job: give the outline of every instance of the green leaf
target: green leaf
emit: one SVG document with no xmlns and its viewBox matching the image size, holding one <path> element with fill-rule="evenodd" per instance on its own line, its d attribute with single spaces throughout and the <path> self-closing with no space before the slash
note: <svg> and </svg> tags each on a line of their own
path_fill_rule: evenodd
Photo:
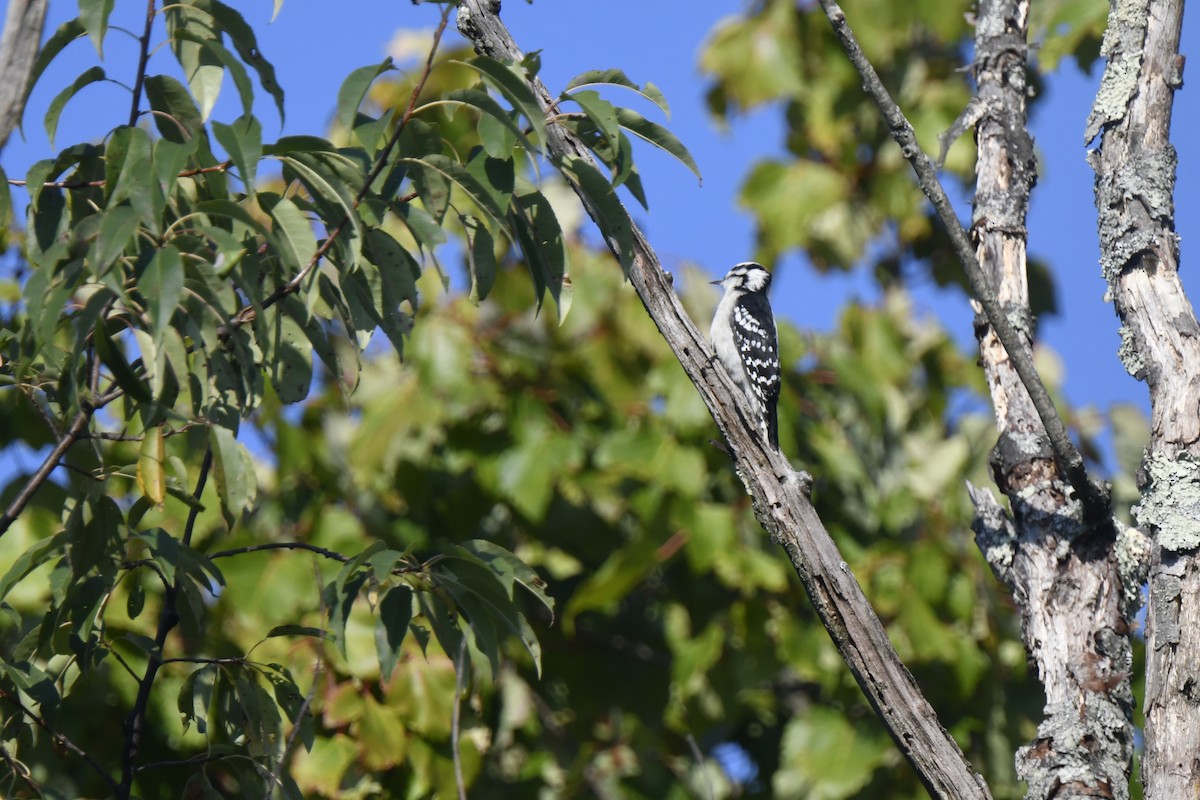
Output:
<svg viewBox="0 0 1200 800">
<path fill-rule="evenodd" d="M 79 12 L 78 20 L 87 32 L 100 58 L 104 58 L 103 43 L 108 27 L 109 18 L 114 7 L 115 0 L 79 0 L 78 4 Z"/>
<path fill-rule="evenodd" d="M 519 638 L 533 659 L 535 668 L 540 677 L 541 659 L 540 644 L 513 600 L 495 574 L 472 555 L 460 549 L 460 556 L 449 556 L 438 564 L 433 573 L 434 580 L 451 592 L 459 606 L 466 611 L 477 646 L 488 657 L 494 673 L 498 668 L 499 649 L 494 624 Z"/>
<path fill-rule="evenodd" d="M 354 268 L 361 256 L 361 245 L 363 237 L 363 225 L 355 204 L 354 194 L 336 169 L 313 154 L 295 153 L 279 159 L 303 183 L 313 200 L 318 205 L 327 230 L 341 223 L 343 218 L 350 222 L 351 227 L 344 230 L 334 243 L 334 248 L 340 255 L 340 261 L 345 268 Z"/>
<path fill-rule="evenodd" d="M 653 84 L 648 82 L 642 87 L 630 80 L 622 70 L 616 69 L 592 70 L 584 72 L 572 79 L 567 85 L 564 94 L 578 88 L 596 85 L 613 85 L 623 87 L 636 92 L 659 107 L 665 114 L 670 115 L 670 111 L 666 100 L 661 91 Z"/>
<path fill-rule="evenodd" d="M 53 146 L 58 123 L 65 106 L 80 90 L 89 85 L 106 79 L 106 74 L 103 68 L 94 65 L 80 75 L 67 87 L 61 91 L 51 100 L 44 118 L 44 124 L 51 146 Z"/>
<path fill-rule="evenodd" d="M 627 276 L 632 265 L 634 255 L 632 225 L 627 213 L 617 197 L 611 184 L 589 161 L 577 156 L 567 156 L 562 165 L 562 169 L 584 196 L 585 206 L 601 230 L 609 247 L 613 251 Z"/>
<path fill-rule="evenodd" d="M 275 220 L 279 255 L 297 274 L 314 259 L 317 248 L 317 242 L 308 219 L 291 200 L 282 197 L 270 210 L 271 216 Z"/>
<path fill-rule="evenodd" d="M 129 593 L 127 599 L 127 615 L 129 619 L 133 620 L 140 616 L 145 604 L 145 590 L 141 582 L 136 576 L 130 579 Z"/>
<path fill-rule="evenodd" d="M 458 89 L 449 92 L 426 106 L 444 104 L 461 104 L 481 112 L 479 131 L 482 143 L 489 155 L 498 158 L 511 158 L 513 145 L 518 141 L 531 153 L 537 152 L 536 146 L 531 142 L 509 113 L 487 93 L 478 89 Z M 485 127 L 487 121 L 494 123 Z"/>
<path fill-rule="evenodd" d="M 399 659 L 400 649 L 413 615 L 412 590 L 406 586 L 400 585 L 392 588 L 384 595 L 379 604 L 378 617 L 375 628 L 375 637 L 378 656 L 383 680 L 389 680 Z"/>
<path fill-rule="evenodd" d="M 269 310 L 267 317 L 270 341 L 263 349 L 265 353 L 269 353 L 268 370 L 271 381 L 281 402 L 288 405 L 307 399 L 312 380 L 312 346 L 301 325 L 277 306 Z"/>
<path fill-rule="evenodd" d="M 582 90 L 569 95 L 584 111 L 607 141 L 611 143 L 616 142 L 620 134 L 620 128 L 615 107 L 593 90 Z"/>
<path fill-rule="evenodd" d="M 89 251 L 89 266 L 96 277 L 101 277 L 129 245 L 140 222 L 138 216 L 130 206 L 120 205 L 109 209 L 103 216 L 97 237 Z"/>
<path fill-rule="evenodd" d="M 487 56 L 479 56 L 467 62 L 454 62 L 462 63 L 483 75 L 486 82 L 498 91 L 526 116 L 537 135 L 540 142 L 546 142 L 546 125 L 545 114 L 536 96 L 520 69 L 506 65 Z"/>
<path fill-rule="evenodd" d="M 146 95 L 153 110 L 160 113 L 152 115 L 157 129 L 164 139 L 178 143 L 184 142 L 194 137 L 203 128 L 203 117 L 193 101 L 186 87 L 174 78 L 163 75 L 151 75 L 146 78 L 144 83 Z"/>
<path fill-rule="evenodd" d="M 477 227 L 473 233 L 468 235 L 470 247 L 468 252 L 469 270 L 471 280 L 470 301 L 477 303 L 485 299 L 490 291 L 494 282 L 497 270 L 494 239 L 485 228 Z"/>
<path fill-rule="evenodd" d="M 672 155 L 686 166 L 701 180 L 701 174 L 696 163 L 688 150 L 671 132 L 664 127 L 646 119 L 634 111 L 624 108 L 617 108 L 615 112 L 620 126 L 630 131 L 639 137 Z"/>
<path fill-rule="evenodd" d="M 138 288 L 146 302 L 146 307 L 150 315 L 155 348 L 159 346 L 183 295 L 184 287 L 184 271 L 181 253 L 172 245 L 168 244 L 156 252 L 138 281 Z"/>
<path fill-rule="evenodd" d="M 344 567 L 337 580 L 327 585 L 324 594 L 324 601 L 330 621 L 331 631 L 339 653 L 345 658 L 347 657 L 346 642 L 346 624 L 358 594 L 368 577 L 365 572 L 349 573 Z"/>
<path fill-rule="evenodd" d="M 139 451 L 136 473 L 138 489 L 153 505 L 160 506 L 164 502 L 166 494 L 166 479 L 163 467 L 165 456 L 163 429 L 160 425 L 145 431 Z"/>
<path fill-rule="evenodd" d="M 7 230 L 9 225 L 9 216 L 11 209 L 11 188 L 8 182 L 7 175 L 2 166 L 0 166 L 0 230 Z"/>
<path fill-rule="evenodd" d="M 31 93 L 46 68 L 65 47 L 85 35 L 86 29 L 78 17 L 61 24 L 41 47 L 32 68 L 26 93 L 26 98 Z"/>
<path fill-rule="evenodd" d="M 232 77 L 240 99 L 244 116 L 250 116 L 253 110 L 254 90 L 249 76 L 242 62 L 216 38 L 207 38 L 199 36 L 187 29 L 176 30 L 175 36 L 197 43 L 207 55 L 206 63 L 213 64 L 218 63 L 226 69 Z"/>
<path fill-rule="evenodd" d="M 337 97 L 337 118 L 342 127 L 348 130 L 353 126 L 356 114 L 372 83 L 383 73 L 394 69 L 393 60 L 389 57 L 379 64 L 366 66 L 353 70 L 346 78 L 339 89 Z"/>
<path fill-rule="evenodd" d="M 152 144 L 146 131 L 138 127 L 120 126 L 111 134 L 105 154 L 105 167 L 106 189 L 109 193 L 108 204 L 113 207 L 127 200 L 137 213 L 142 223 L 156 233 L 160 230 L 160 219 L 165 206 L 164 195 L 156 181 L 152 163 Z"/>
<path fill-rule="evenodd" d="M 64 545 L 70 537 L 68 532 L 64 530 L 52 536 L 38 541 L 33 544 L 16 559 L 0 580 L 0 600 L 6 598 L 13 587 L 31 572 L 50 560 L 50 555 Z"/>
<path fill-rule="evenodd" d="M 404 158 L 399 160 L 414 167 L 420 172 L 430 177 L 450 182 L 459 187 L 475 204 L 484 214 L 488 222 L 498 230 L 504 230 L 505 210 L 500 207 L 490 192 L 459 163 L 441 155 L 431 154 L 421 158 Z"/>
<path fill-rule="evenodd" d="M 463 543 L 462 548 L 491 569 L 506 588 L 512 596 L 514 582 L 521 585 L 543 604 L 553 614 L 555 604 L 554 599 L 547 594 L 547 583 L 530 567 L 506 549 L 490 541 L 482 539 L 474 539 Z"/>
<path fill-rule="evenodd" d="M 213 455 L 213 472 L 223 511 L 227 520 L 231 523 L 239 518 L 243 511 L 249 508 L 254 496 L 254 483 L 252 469 L 248 469 L 248 459 L 243 456 L 242 447 L 236 440 L 234 431 L 220 425 L 212 425 L 209 429 L 209 442 Z"/>
<path fill-rule="evenodd" d="M 260 123 L 254 116 L 244 115 L 229 126 L 218 122 L 213 122 L 213 131 L 217 140 L 226 151 L 239 170 L 247 194 L 253 196 L 257 179 L 257 166 L 263 155 L 262 132 Z"/>
<path fill-rule="evenodd" d="M 540 192 L 532 191 L 516 198 L 520 213 L 514 213 L 514 228 L 532 275 L 537 293 L 537 306 L 540 311 L 544 293 L 548 289 L 556 304 L 559 324 L 564 320 L 569 310 L 570 296 L 569 292 L 570 282 L 567 276 L 567 254 L 565 238 L 553 209 L 549 202 Z"/>
<path fill-rule="evenodd" d="M 93 340 L 96 352 L 103 364 L 109 368 L 115 381 L 131 397 L 143 403 L 149 403 L 152 399 L 144 381 L 134 372 L 125 357 L 123 350 L 110 338 L 104 318 L 98 318 L 94 330 Z"/>
<path fill-rule="evenodd" d="M 284 119 L 284 93 L 276 78 L 274 68 L 262 54 L 252 27 L 246 23 L 242 15 L 234 9 L 218 0 L 193 0 L 193 6 L 209 13 L 224 32 L 228 34 L 242 61 L 255 70 L 259 77 L 260 84 L 274 99 L 282 123 Z"/>
<path fill-rule="evenodd" d="M 515 166 L 511 158 L 496 158 L 489 156 L 484 148 L 478 147 L 471 153 L 466 165 L 466 170 L 477 181 L 478 185 L 490 194 L 494 207 L 507 210 L 511 204 L 515 181 Z"/>
<path fill-rule="evenodd" d="M 286 624 L 272 627 L 268 632 L 264 638 L 265 639 L 287 636 L 299 636 L 316 638 L 328 641 L 332 638 L 329 633 L 320 628 L 293 624 Z"/>
<path fill-rule="evenodd" d="M 217 100 L 223 83 L 224 68 L 220 60 L 212 50 L 203 46 L 205 40 L 217 40 L 221 33 L 213 27 L 211 16 L 186 4 L 168 4 L 164 9 L 167 31 L 171 47 L 186 79 L 193 97 L 198 103 L 202 119 L 208 119 Z"/>
</svg>

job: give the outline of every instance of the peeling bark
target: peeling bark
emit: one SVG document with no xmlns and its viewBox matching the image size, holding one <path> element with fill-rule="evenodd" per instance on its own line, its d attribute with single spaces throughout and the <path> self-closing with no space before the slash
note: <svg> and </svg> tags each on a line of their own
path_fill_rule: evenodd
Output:
<svg viewBox="0 0 1200 800">
<path fill-rule="evenodd" d="M 1174 93 L 1182 84 L 1183 57 L 1178 54 L 1183 0 L 1113 0 L 1102 51 L 1109 61 L 1085 134 L 1088 143 L 1100 134 L 1100 147 L 1088 157 L 1096 173 L 1095 189 L 1103 275 L 1122 325 L 1119 355 L 1130 375 L 1147 382 L 1151 401 L 1151 441 L 1139 476 L 1143 496 L 1134 514 L 1151 536 L 1145 714 L 1145 752 L 1142 763 L 1144 795 L 1149 800 L 1195 797 L 1200 793 L 1200 569 L 1195 558 L 1200 538 L 1200 326 L 1179 279 L 1173 203 L 1176 155 L 1169 138 Z"/>
<path fill-rule="evenodd" d="M 1115 532 L 1111 519 L 1084 521 L 1081 505 L 1053 459 L 1045 431 L 1028 392 L 987 320 L 980 314 L 977 329 L 981 357 L 1001 436 L 990 457 L 997 485 L 1009 499 L 1013 517 L 1008 521 L 990 493 L 971 490 L 976 509 L 977 543 L 999 578 L 1011 589 L 1021 615 L 1023 641 L 1047 697 L 1037 739 L 1017 752 L 1016 767 L 1031 800 L 1072 797 L 1127 798 L 1132 752 L 1132 658 L 1123 606 L 1123 580 L 1114 550 Z M 975 75 L 981 116 L 976 124 L 977 182 L 972 230 L 980 261 L 1003 308 L 1028 347 L 1032 341 L 1026 268 L 1026 216 L 1030 191 L 1036 180 L 1036 161 L 1026 119 L 1026 91 L 1028 0 L 981 0 L 977 11 Z"/>
</svg>

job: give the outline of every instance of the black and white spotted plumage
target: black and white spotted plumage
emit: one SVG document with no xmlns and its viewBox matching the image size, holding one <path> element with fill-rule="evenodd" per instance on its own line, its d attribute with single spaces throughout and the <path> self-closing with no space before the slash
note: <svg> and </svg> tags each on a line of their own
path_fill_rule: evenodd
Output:
<svg viewBox="0 0 1200 800">
<path fill-rule="evenodd" d="M 724 287 L 724 294 L 715 313 L 710 335 L 719 360 L 747 399 L 752 420 L 757 421 L 760 430 L 772 447 L 778 449 L 777 414 L 777 401 L 781 386 L 781 374 L 776 327 L 767 295 L 771 280 L 770 273 L 758 263 L 744 262 L 734 266 L 722 280 L 712 282 Z"/>
</svg>

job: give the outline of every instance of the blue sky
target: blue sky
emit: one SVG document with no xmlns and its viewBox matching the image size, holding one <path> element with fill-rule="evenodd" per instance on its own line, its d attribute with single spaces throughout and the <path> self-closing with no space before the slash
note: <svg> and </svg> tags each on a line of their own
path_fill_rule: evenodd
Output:
<svg viewBox="0 0 1200 800">
<path fill-rule="evenodd" d="M 721 132 L 708 117 L 704 100 L 706 82 L 697 69 L 699 49 L 717 21 L 742 7 L 737 2 L 613 0 L 603 3 L 505 0 L 503 15 L 524 50 L 542 49 L 543 77 L 552 88 L 587 69 L 621 67 L 637 82 L 653 81 L 665 92 L 674 113 L 666 123 L 692 151 L 704 175 L 703 186 L 679 163 L 646 147 L 638 153 L 652 213 L 637 216 L 668 269 L 690 260 L 717 274 L 753 253 L 752 219 L 737 205 L 738 186 L 755 160 L 782 152 L 782 116 L 772 107 L 748 115 Z M 1029 222 L 1031 252 L 1054 265 L 1062 313 L 1042 327 L 1044 339 L 1064 361 L 1067 394 L 1073 403 L 1104 407 L 1119 400 L 1147 406 L 1145 388 L 1128 377 L 1116 359 L 1117 324 L 1099 275 L 1091 171 L 1084 160 L 1083 127 L 1098 80 L 1067 67 L 1049 82 L 1048 95 L 1034 120 L 1034 131 L 1043 162 Z M 269 98 L 260 92 L 258 108 L 268 139 L 280 133 L 321 133 L 329 126 L 340 81 L 353 68 L 380 61 L 398 29 L 432 29 L 440 11 L 436 5 L 346 0 L 336 6 L 314 0 L 287 0 L 273 23 L 271 2 L 234 2 L 257 32 L 263 54 L 274 63 L 286 96 L 287 126 L 280 132 Z M 846 300 L 874 298 L 873 284 L 862 274 L 821 276 L 794 255 L 785 260 L 773 297 L 778 314 L 808 328 L 829 329 Z M 31 163 L 52 154 L 39 119 L 53 95 L 96 60 L 90 43 L 83 41 L 71 45 L 48 71 L 33 94 L 25 122 L 26 140 L 14 134 L 0 160 L 10 176 L 21 177 Z M 68 105 L 55 145 L 97 138 L 126 119 L 129 101 L 127 91 L 111 83 L 90 86 Z M 917 287 L 918 307 L 938 317 L 964 345 L 971 346 L 971 313 L 961 293 Z M 1197 153 L 1181 146 L 1177 207 L 1185 261 L 1190 251 L 1187 232 L 1196 229 Z M 137 49 L 131 37 L 114 30 L 107 40 L 104 65 L 109 74 L 131 84 Z M 1174 131 L 1196 130 L 1198 110 L 1187 89 L 1178 96 Z M 113 24 L 137 30 L 144 3 L 118 0 Z M 53 1 L 47 31 L 78 13 L 75 2 Z M 228 120 L 239 113 L 228 80 L 213 118 Z M 1200 31 L 1194 21 L 1185 23 L 1183 53 L 1194 51 Z M 18 189 L 13 198 L 19 209 L 26 201 Z M 172 57 L 163 50 L 155 57 L 165 62 Z"/>
</svg>

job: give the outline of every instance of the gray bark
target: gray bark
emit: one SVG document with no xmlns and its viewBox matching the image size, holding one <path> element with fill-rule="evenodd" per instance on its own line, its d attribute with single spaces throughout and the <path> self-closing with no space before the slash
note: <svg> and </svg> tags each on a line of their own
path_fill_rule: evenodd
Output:
<svg viewBox="0 0 1200 800">
<path fill-rule="evenodd" d="M 1089 157 L 1096 174 L 1095 190 L 1103 274 L 1122 325 L 1119 355 L 1130 374 L 1147 383 L 1150 394 L 1152 433 L 1140 476 L 1142 499 L 1135 515 L 1152 537 L 1147 642 L 1144 757 L 1141 771 L 1147 800 L 1196 797 L 1200 781 L 1200 615 L 1200 569 L 1195 558 L 1200 541 L 1200 326 L 1178 276 L 1178 238 L 1174 230 L 1174 192 L 1176 155 L 1169 138 L 1174 93 L 1182 84 L 1183 57 L 1178 54 L 1183 0 L 1112 0 L 1104 51 L 1109 61 L 1085 134 L 1089 143 L 1100 134 L 1100 148 Z"/>
<path fill-rule="evenodd" d="M 765 444 L 737 411 L 736 388 L 722 370 L 713 368 L 714 352 L 687 315 L 651 247 L 631 220 L 635 259 L 628 279 L 710 410 L 728 444 L 740 475 L 753 499 L 756 515 L 766 530 L 784 547 L 818 614 L 864 692 L 902 752 L 912 765 L 934 798 L 990 798 L 987 787 L 939 722 L 892 646 L 884 630 L 809 502 L 805 483 L 782 454 Z M 458 19 L 459 30 L 481 53 L 506 61 L 517 61 L 523 56 L 497 14 L 500 4 L 483 0 L 461 0 Z M 552 124 L 547 127 L 547 153 L 555 163 L 570 155 L 591 159 L 586 147 L 561 126 Z M 530 82 L 544 109 L 554 100 L 538 79 Z M 582 195 L 585 208 L 595 218 L 599 214 Z M 617 241 L 607 242 L 616 253 Z"/>
<path fill-rule="evenodd" d="M 1030 800 L 1078 797 L 1128 798 L 1133 745 L 1131 672 L 1132 657 L 1123 605 L 1123 580 L 1115 551 L 1116 533 L 1110 517 L 1084 522 L 1083 508 L 1054 460 L 1044 428 L 1028 392 L 985 317 L 977 325 L 980 352 L 1001 436 L 990 458 L 998 488 L 1009 498 L 1012 516 L 1006 525 L 995 520 L 999 507 L 987 492 L 971 491 L 977 510 L 977 542 L 998 576 L 1011 589 L 1021 615 L 1023 641 L 1047 697 L 1036 741 L 1018 751 L 1016 765 Z M 1004 310 L 1029 348 L 1032 337 L 1026 268 L 1026 214 L 1035 177 L 1036 161 L 1026 119 L 1026 92 L 1028 0 L 981 0 L 976 14 L 976 102 L 977 182 L 972 230 L 979 259 Z"/>
<path fill-rule="evenodd" d="M 49 0 L 9 0 L 3 31 L 0 35 L 0 152 L 4 149 L 9 137 L 21 119 L 27 95 L 29 78 L 39 49 Z"/>
</svg>

